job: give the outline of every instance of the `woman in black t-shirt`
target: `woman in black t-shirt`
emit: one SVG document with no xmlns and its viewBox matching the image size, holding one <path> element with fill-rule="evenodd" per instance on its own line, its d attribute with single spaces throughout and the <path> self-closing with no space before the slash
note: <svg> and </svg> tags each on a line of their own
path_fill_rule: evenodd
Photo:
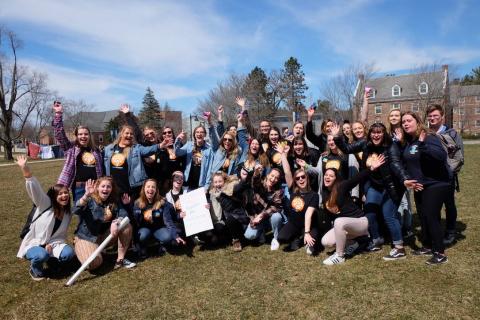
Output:
<svg viewBox="0 0 480 320">
<path fill-rule="evenodd" d="M 289 146 L 276 147 L 281 154 L 282 163 L 285 174 L 285 179 L 290 191 L 290 202 L 288 213 L 288 221 L 279 232 L 278 239 L 280 243 L 290 242 L 288 249 L 292 251 L 299 249 L 302 237 L 308 254 L 312 254 L 315 249 L 318 242 L 318 225 L 315 213 L 318 206 L 319 198 L 318 194 L 311 190 L 307 172 L 302 168 L 297 169 L 293 175 L 287 158 Z"/>
</svg>

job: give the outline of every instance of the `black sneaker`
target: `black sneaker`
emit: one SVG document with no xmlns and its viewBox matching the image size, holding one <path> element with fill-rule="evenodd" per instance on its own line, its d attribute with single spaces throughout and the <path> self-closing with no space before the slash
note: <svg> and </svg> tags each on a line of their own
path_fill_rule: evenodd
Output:
<svg viewBox="0 0 480 320">
<path fill-rule="evenodd" d="M 34 281 L 41 281 L 45 279 L 45 276 L 43 275 L 39 275 L 34 272 L 32 268 L 31 270 L 30 268 L 29 273 L 31 277 Z"/>
<path fill-rule="evenodd" d="M 158 249 L 158 255 L 160 256 L 164 256 L 167 252 L 166 248 L 164 246 L 160 245 Z"/>
<path fill-rule="evenodd" d="M 291 252 L 296 251 L 302 247 L 302 243 L 301 239 L 297 239 L 299 238 L 295 239 L 291 242 L 289 244 L 287 247 L 285 247 L 284 251 L 289 252 Z"/>
<path fill-rule="evenodd" d="M 443 241 L 444 245 L 450 245 L 454 243 L 456 239 L 455 234 L 456 233 L 446 233 L 444 238 Z"/>
<path fill-rule="evenodd" d="M 387 261 L 392 261 L 396 260 L 405 259 L 406 257 L 405 249 L 403 248 L 393 248 L 388 255 L 384 256 L 383 259 Z"/>
<path fill-rule="evenodd" d="M 425 247 L 421 247 L 420 249 L 412 251 L 412 255 L 417 256 L 431 255 L 432 253 L 431 249 Z"/>
<path fill-rule="evenodd" d="M 436 265 L 443 264 L 448 262 L 448 259 L 446 255 L 435 252 L 430 259 L 426 261 L 426 264 L 429 265 Z"/>
</svg>

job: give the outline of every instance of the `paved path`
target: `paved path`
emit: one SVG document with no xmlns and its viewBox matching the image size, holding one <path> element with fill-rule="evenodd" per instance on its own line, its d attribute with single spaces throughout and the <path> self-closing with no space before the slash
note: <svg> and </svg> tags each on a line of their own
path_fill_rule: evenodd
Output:
<svg viewBox="0 0 480 320">
<path fill-rule="evenodd" d="M 472 145 L 476 144 L 480 144 L 480 139 L 475 139 L 477 140 L 466 140 L 462 141 L 464 142 L 464 144 Z"/>
</svg>

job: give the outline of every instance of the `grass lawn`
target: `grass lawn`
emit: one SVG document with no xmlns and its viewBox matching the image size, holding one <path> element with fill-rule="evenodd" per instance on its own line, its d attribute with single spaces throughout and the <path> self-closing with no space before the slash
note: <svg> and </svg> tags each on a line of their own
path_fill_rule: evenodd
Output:
<svg viewBox="0 0 480 320">
<path fill-rule="evenodd" d="M 308 257 L 303 249 L 293 253 L 270 252 L 269 246 L 247 247 L 240 253 L 233 253 L 230 248 L 208 251 L 193 250 L 193 256 L 169 254 L 163 257 L 152 258 L 140 263 L 136 269 L 113 271 L 102 276 L 93 276 L 86 271 L 73 287 L 64 288 L 65 279 L 33 282 L 28 275 L 28 262 L 15 258 L 19 243 L 19 232 L 32 203 L 27 197 L 20 171 L 17 167 L 0 167 L 0 208 L 2 222 L 0 226 L 0 246 L 2 253 L 0 257 L 0 317 L 7 319 L 256 319 L 321 319 L 344 318 L 399 319 L 480 319 L 479 276 L 480 229 L 479 200 L 480 145 L 467 145 L 466 150 L 467 163 L 461 174 L 461 191 L 457 198 L 460 225 L 467 227 L 462 232 L 464 238 L 448 249 L 449 263 L 434 267 L 425 265 L 425 258 L 408 255 L 406 261 L 384 262 L 381 257 L 389 251 L 386 245 L 382 252 L 358 255 L 341 266 L 325 267 L 320 263 L 327 255 L 323 252 L 317 257 Z M 32 170 L 46 188 L 56 180 L 62 166 L 61 162 L 31 164 Z"/>
</svg>

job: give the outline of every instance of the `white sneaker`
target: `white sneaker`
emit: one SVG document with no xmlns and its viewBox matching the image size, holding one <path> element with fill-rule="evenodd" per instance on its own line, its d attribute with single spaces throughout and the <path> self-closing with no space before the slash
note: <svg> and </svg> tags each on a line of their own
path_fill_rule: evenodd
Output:
<svg viewBox="0 0 480 320">
<path fill-rule="evenodd" d="M 307 245 L 305 246 L 307 255 L 313 255 L 313 248 L 311 246 Z"/>
<path fill-rule="evenodd" d="M 273 238 L 271 242 L 271 251 L 275 251 L 279 249 L 280 245 L 280 244 L 277 239 Z"/>
<path fill-rule="evenodd" d="M 345 262 L 345 258 L 341 256 L 339 256 L 335 251 L 335 253 L 323 261 L 323 264 L 326 265 L 330 265 L 341 264 Z"/>
<path fill-rule="evenodd" d="M 345 255 L 349 256 L 353 255 L 353 254 L 359 247 L 359 245 L 357 241 L 355 241 L 351 244 L 346 246 L 345 249 Z"/>
</svg>

